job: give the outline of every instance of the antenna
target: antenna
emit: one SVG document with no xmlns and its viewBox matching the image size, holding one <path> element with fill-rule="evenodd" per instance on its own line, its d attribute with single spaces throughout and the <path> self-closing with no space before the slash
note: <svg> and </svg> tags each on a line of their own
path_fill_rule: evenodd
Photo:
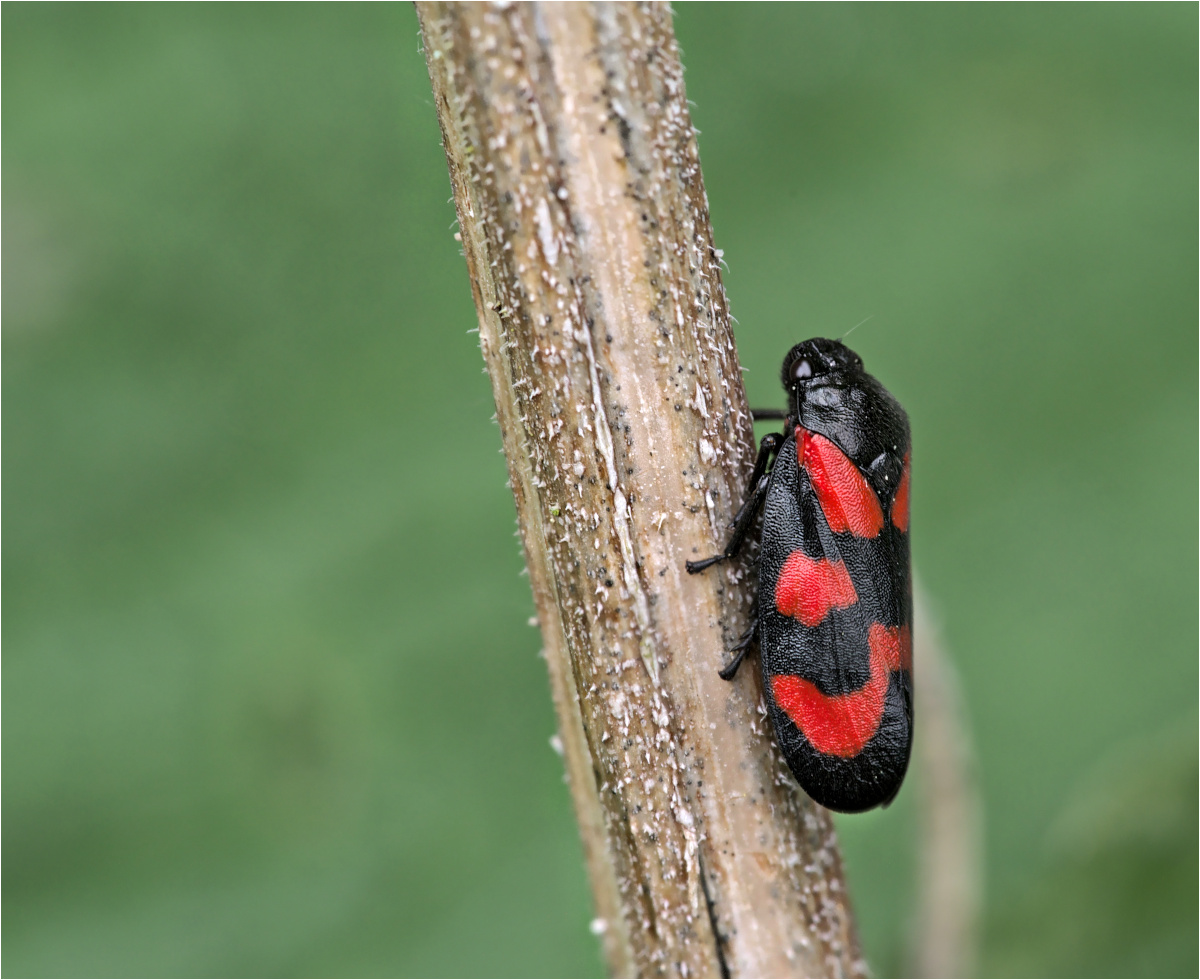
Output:
<svg viewBox="0 0 1200 980">
<path fill-rule="evenodd" d="M 840 339 L 843 341 L 855 330 L 874 317 L 874 314 L 871 314 L 857 324 L 845 333 Z"/>
</svg>

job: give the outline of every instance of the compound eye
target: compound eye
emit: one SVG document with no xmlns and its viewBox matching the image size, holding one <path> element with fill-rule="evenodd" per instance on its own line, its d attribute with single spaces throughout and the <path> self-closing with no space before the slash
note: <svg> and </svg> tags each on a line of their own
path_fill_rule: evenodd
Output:
<svg viewBox="0 0 1200 980">
<path fill-rule="evenodd" d="M 814 375 L 810 362 L 807 358 L 802 358 L 791 368 L 791 376 L 793 381 L 798 381 L 810 378 Z"/>
</svg>

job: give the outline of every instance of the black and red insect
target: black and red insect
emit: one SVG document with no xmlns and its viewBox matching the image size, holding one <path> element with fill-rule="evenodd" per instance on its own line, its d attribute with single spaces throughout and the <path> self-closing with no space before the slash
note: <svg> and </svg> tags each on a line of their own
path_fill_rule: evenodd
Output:
<svg viewBox="0 0 1200 980">
<path fill-rule="evenodd" d="M 757 417 L 783 418 L 783 432 L 768 434 L 761 442 L 746 501 L 735 518 L 729 544 L 722 554 L 686 565 L 691 574 L 737 555 L 759 509 L 763 509 L 758 588 L 752 622 L 720 676 L 730 680 L 757 636 L 764 684 L 777 741 L 798 782 L 815 801 L 835 811 L 858 812 L 892 802 L 905 775 L 913 740 L 912 611 L 909 535 L 910 434 L 906 412 L 881 384 L 863 369 L 862 358 L 838 341 L 816 337 L 794 346 L 783 361 L 782 380 L 789 397 L 787 412 L 756 413 Z"/>
</svg>

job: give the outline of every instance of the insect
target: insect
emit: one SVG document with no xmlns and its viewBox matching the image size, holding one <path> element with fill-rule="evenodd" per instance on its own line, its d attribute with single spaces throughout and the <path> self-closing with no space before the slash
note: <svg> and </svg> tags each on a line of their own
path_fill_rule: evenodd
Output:
<svg viewBox="0 0 1200 980">
<path fill-rule="evenodd" d="M 734 519 L 725 552 L 686 565 L 691 574 L 737 556 L 760 508 L 763 512 L 758 589 L 750 627 L 734 647 L 732 660 L 719 673 L 730 681 L 757 637 L 764 687 L 778 745 L 801 786 L 817 802 L 834 811 L 859 812 L 892 802 L 904 778 L 912 745 L 912 608 L 909 538 L 910 434 L 906 412 L 878 381 L 863 370 L 862 358 L 838 341 L 814 337 L 794 346 L 783 360 L 782 381 L 789 398 L 787 412 L 758 412 L 755 417 L 783 418 L 783 431 L 762 438 L 745 502 Z"/>
</svg>

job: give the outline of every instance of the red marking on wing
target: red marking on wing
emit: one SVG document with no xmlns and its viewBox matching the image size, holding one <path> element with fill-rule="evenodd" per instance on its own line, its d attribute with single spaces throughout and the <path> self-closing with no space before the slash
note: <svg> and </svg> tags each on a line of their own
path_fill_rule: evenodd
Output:
<svg viewBox="0 0 1200 980">
<path fill-rule="evenodd" d="M 831 440 L 797 426 L 796 434 L 798 458 L 808 473 L 829 526 L 835 532 L 849 531 L 858 537 L 875 538 L 883 528 L 884 520 L 878 498 L 852 461 Z"/>
<path fill-rule="evenodd" d="M 901 480 L 893 501 L 891 512 L 891 520 L 894 526 L 902 532 L 907 532 L 909 523 L 910 456 L 910 454 L 906 454 Z"/>
<path fill-rule="evenodd" d="M 897 642 L 899 649 L 899 660 L 900 668 L 911 673 L 913 666 L 913 647 L 910 626 L 902 626 L 897 629 Z"/>
<path fill-rule="evenodd" d="M 863 688 L 847 695 L 825 696 L 814 684 L 795 675 L 775 675 L 770 679 L 775 700 L 818 752 L 848 758 L 856 756 L 877 731 L 883 714 L 890 671 L 901 669 L 911 670 L 911 632 L 908 626 L 888 627 L 876 623 L 871 625 L 868 637 L 870 653 L 870 678 Z"/>
<path fill-rule="evenodd" d="M 818 625 L 832 608 L 845 608 L 856 604 L 858 598 L 845 564 L 841 561 L 815 560 L 796 549 L 790 554 L 781 571 L 775 587 L 775 605 L 780 614 L 796 618 L 803 624 L 810 627 Z"/>
</svg>

